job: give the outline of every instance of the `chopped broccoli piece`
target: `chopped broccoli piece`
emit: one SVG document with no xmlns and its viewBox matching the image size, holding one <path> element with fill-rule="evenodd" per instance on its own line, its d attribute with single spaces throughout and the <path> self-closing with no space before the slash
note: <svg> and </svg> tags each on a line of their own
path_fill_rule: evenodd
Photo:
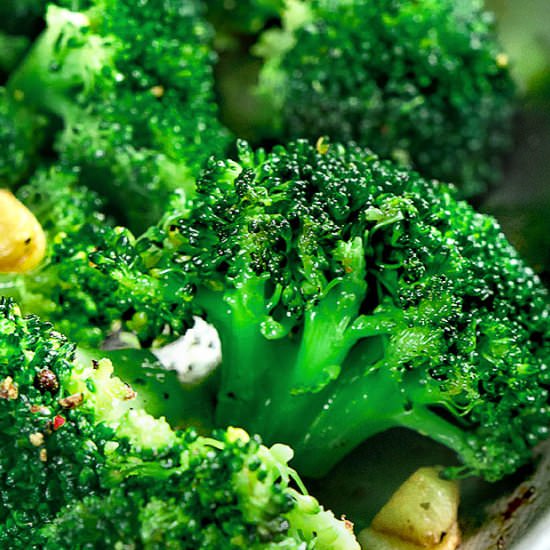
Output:
<svg viewBox="0 0 550 550">
<path fill-rule="evenodd" d="M 94 192 L 79 184 L 78 174 L 74 171 L 60 165 L 55 165 L 48 167 L 42 167 L 37 170 L 25 185 L 21 186 L 17 191 L 17 197 L 30 209 L 40 222 L 44 230 L 52 239 L 61 233 L 72 233 L 84 224 L 105 224 L 105 216 L 102 212 L 104 205 L 100 197 Z"/>
<path fill-rule="evenodd" d="M 193 430 L 173 431 L 164 418 L 154 418 L 136 404 L 135 391 L 114 374 L 110 360 L 75 361 L 75 346 L 35 316 L 23 317 L 12 301 L 0 299 L 0 482 L 3 490 L 0 505 L 0 544 L 6 549 L 75 547 L 101 548 L 132 544 L 145 548 L 207 549 L 212 548 L 315 548 L 331 550 L 359 548 L 348 524 L 322 509 L 313 497 L 307 496 L 300 480 L 288 464 L 293 452 L 286 446 L 276 445 L 269 449 L 240 429 L 232 428 L 202 437 Z"/>
<path fill-rule="evenodd" d="M 211 31 L 203 19 L 197 2 L 187 2 L 184 7 L 178 0 L 156 0 L 143 3 L 132 0 L 97 0 L 86 4 L 84 11 L 73 11 L 51 4 L 47 12 L 47 26 L 7 84 L 9 90 L 24 97 L 26 102 L 55 120 L 60 118 L 62 127 L 56 146 L 63 163 L 78 169 L 81 182 L 106 197 L 110 211 L 138 231 L 159 218 L 172 189 L 183 187 L 192 193 L 194 178 L 204 160 L 225 147 L 226 133 L 217 120 L 213 86 L 212 65 L 214 58 L 210 45 Z"/>
<path fill-rule="evenodd" d="M 480 1 L 428 0 L 405 2 L 386 0 L 379 2 L 318 0 L 304 5 L 310 6 L 309 15 L 297 24 L 294 14 L 282 20 L 287 22 L 285 30 L 268 30 L 255 50 L 267 60 L 260 76 L 260 92 L 272 105 L 275 137 L 316 139 L 324 135 L 339 141 L 353 140 L 374 149 L 380 155 L 412 166 L 426 176 L 457 183 L 464 196 L 473 196 L 486 190 L 487 185 L 498 179 L 501 155 L 511 146 L 510 121 L 513 108 L 514 86 L 508 70 L 507 58 L 495 41 L 492 16 L 484 11 Z M 288 3 L 294 9 L 299 2 Z"/>
<path fill-rule="evenodd" d="M 278 146 L 270 154 L 241 145 L 239 161 L 211 161 L 199 180 L 197 194 L 192 204 L 175 202 L 170 213 L 131 247 L 97 249 L 91 259 L 119 300 L 120 318 L 145 344 L 184 331 L 191 315 L 202 315 L 218 329 L 223 349 L 215 419 L 219 425 L 240 424 L 272 442 L 281 441 L 294 446 L 300 468 L 309 475 L 321 475 L 348 452 L 374 433 L 396 426 L 409 427 L 454 449 L 464 463 L 449 474 L 479 474 L 492 481 L 512 472 L 529 459 L 532 446 L 548 435 L 548 376 L 546 360 L 550 344 L 548 293 L 506 240 L 495 220 L 456 200 L 451 187 L 422 179 L 418 174 L 402 170 L 361 148 L 299 141 L 285 148 Z"/>
</svg>

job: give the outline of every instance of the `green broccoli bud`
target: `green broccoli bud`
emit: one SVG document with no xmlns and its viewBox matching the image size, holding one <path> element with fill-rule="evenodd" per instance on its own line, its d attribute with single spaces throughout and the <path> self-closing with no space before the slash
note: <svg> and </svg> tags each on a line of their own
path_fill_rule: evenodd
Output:
<svg viewBox="0 0 550 550">
<path fill-rule="evenodd" d="M 23 35 L 32 37 L 39 31 L 48 1 L 46 0 L 3 0 L 0 5 L 0 30 L 13 35 Z"/>
<path fill-rule="evenodd" d="M 54 323 L 61 331 L 90 346 L 97 346 L 105 337 L 96 326 L 91 326 L 87 321 L 98 309 L 102 294 L 98 292 L 97 297 L 80 289 L 79 280 L 88 272 L 96 274 L 88 258 L 89 253 L 93 251 L 95 234 L 116 235 L 102 212 L 103 202 L 97 195 L 79 184 L 77 175 L 73 170 L 58 166 L 38 169 L 25 185 L 18 189 L 17 197 L 36 217 L 46 235 L 47 247 L 45 257 L 37 267 L 25 273 L 0 274 L 0 287 L 3 296 L 15 298 L 24 313 L 34 313 Z M 105 327 L 112 320 L 104 310 L 103 314 Z"/>
<path fill-rule="evenodd" d="M 265 58 L 265 65 L 260 74 L 259 92 L 271 106 L 274 137 L 315 139 L 324 135 L 341 142 L 354 141 L 373 148 L 378 154 L 419 170 L 424 176 L 457 183 L 463 196 L 470 197 L 481 193 L 499 177 L 501 157 L 511 144 L 511 117 L 513 110 L 514 86 L 508 70 L 508 59 L 495 41 L 492 16 L 484 11 L 480 1 L 465 2 L 426 0 L 405 3 L 392 0 L 377 2 L 317 0 L 300 20 L 283 14 L 283 22 L 288 20 L 283 30 L 269 29 L 256 47 L 256 53 Z M 297 5 L 310 5 L 304 2 L 288 2 L 294 13 Z"/>
</svg>

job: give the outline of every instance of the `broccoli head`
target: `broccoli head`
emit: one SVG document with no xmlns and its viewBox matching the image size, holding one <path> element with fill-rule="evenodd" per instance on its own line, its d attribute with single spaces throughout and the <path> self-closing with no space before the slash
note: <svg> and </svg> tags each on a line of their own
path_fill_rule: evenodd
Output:
<svg viewBox="0 0 550 550">
<path fill-rule="evenodd" d="M 44 113 L 63 127 L 55 144 L 63 163 L 78 170 L 81 182 L 106 197 L 110 211 L 138 231 L 159 218 L 171 190 L 180 187 L 193 191 L 193 181 L 202 163 L 211 153 L 223 150 L 226 140 L 225 131 L 218 122 L 213 87 L 212 64 L 215 56 L 210 47 L 211 32 L 197 2 L 187 2 L 184 7 L 179 1 L 96 0 L 92 2 L 76 4 L 82 11 L 72 11 L 54 4 L 48 7 L 45 29 L 9 80 L 8 89 L 24 98 L 25 102 Z"/>
<path fill-rule="evenodd" d="M 219 330 L 223 353 L 215 414 L 219 425 L 242 425 L 272 442 L 282 441 L 295 447 L 298 465 L 309 475 L 320 475 L 368 436 L 394 426 L 409 427 L 455 450 L 464 464 L 449 474 L 480 474 L 491 481 L 511 473 L 529 458 L 532 446 L 548 435 L 548 358 L 550 327 L 547 291 L 502 234 L 495 220 L 456 200 L 454 189 L 398 168 L 362 148 L 299 141 L 285 148 L 278 146 L 270 154 L 241 145 L 239 161 L 211 161 L 199 180 L 194 203 L 176 201 L 161 223 L 136 241 L 131 254 L 97 249 L 90 258 L 107 281 L 114 281 L 125 308 L 121 316 L 144 343 L 183 331 L 188 315 L 202 315 Z M 142 292 L 135 297 L 126 291 L 139 279 Z"/>
<path fill-rule="evenodd" d="M 318 0 L 314 2 L 288 2 L 290 14 L 282 16 L 287 25 L 284 31 L 269 29 L 255 50 L 267 60 L 260 76 L 260 91 L 273 109 L 274 137 L 317 139 L 321 134 L 342 142 L 352 140 L 372 148 L 380 155 L 412 166 L 426 176 L 457 183 L 465 197 L 478 194 L 499 176 L 500 158 L 510 145 L 510 126 L 514 89 L 507 65 L 507 58 L 495 41 L 492 16 L 483 10 L 481 1 L 465 2 L 426 0 L 411 2 L 385 0 L 378 2 Z M 294 15 L 298 4 L 308 5 L 307 16 L 298 21 Z"/>
<path fill-rule="evenodd" d="M 282 444 L 267 448 L 237 427 L 216 432 L 211 436 L 200 436 L 193 430 L 173 431 L 164 418 L 155 418 L 136 404 L 136 392 L 114 374 L 110 360 L 75 361 L 75 345 L 34 316 L 24 318 L 11 300 L 0 299 L 0 478 L 3 490 L 0 505 L 0 544 L 7 549 L 40 548 L 101 548 L 132 544 L 145 548 L 203 549 L 272 548 L 298 548 L 341 549 L 359 548 L 349 525 L 322 508 L 313 497 L 308 496 L 295 472 L 287 465 L 293 452 Z"/>
</svg>

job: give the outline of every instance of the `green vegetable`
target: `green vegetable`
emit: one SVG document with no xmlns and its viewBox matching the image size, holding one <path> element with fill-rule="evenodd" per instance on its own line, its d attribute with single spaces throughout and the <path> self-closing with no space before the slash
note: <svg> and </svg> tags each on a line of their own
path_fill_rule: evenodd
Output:
<svg viewBox="0 0 550 550">
<path fill-rule="evenodd" d="M 241 143 L 239 161 L 211 161 L 199 180 L 195 201 L 176 200 L 162 222 L 136 241 L 126 239 L 98 246 L 91 256 L 96 278 L 78 280 L 83 293 L 100 284 L 109 289 L 107 303 L 118 312 L 124 330 L 133 331 L 146 346 L 184 332 L 194 314 L 203 315 L 220 333 L 223 354 L 215 415 L 218 425 L 241 425 L 272 442 L 281 441 L 294 446 L 300 470 L 309 475 L 321 475 L 358 444 L 375 433 L 396 426 L 408 427 L 456 450 L 464 466 L 447 471 L 453 475 L 479 474 L 492 481 L 513 472 L 531 456 L 531 447 L 548 435 L 547 357 L 550 339 L 547 291 L 506 240 L 495 220 L 456 200 L 452 189 L 398 168 L 359 148 L 299 141 L 286 148 L 253 152 Z"/>
<path fill-rule="evenodd" d="M 510 146 L 510 120 L 513 109 L 514 87 L 508 69 L 507 58 L 495 41 L 492 16 L 483 10 L 479 0 L 423 0 L 412 2 L 385 0 L 377 2 L 317 0 L 311 3 L 292 0 L 283 15 L 283 29 L 268 29 L 256 48 L 256 52 L 267 60 L 260 74 L 259 90 L 271 110 L 273 124 L 271 137 L 278 139 L 327 136 L 338 141 L 355 141 L 372 148 L 380 155 L 412 166 L 426 176 L 456 183 L 464 196 L 474 196 L 486 190 L 487 185 L 498 180 L 501 156 Z"/>
<path fill-rule="evenodd" d="M 266 449 L 257 438 L 251 438 L 242 430 L 232 428 L 202 437 L 193 430 L 173 431 L 164 418 L 155 418 L 137 405 L 134 390 L 115 375 L 109 360 L 75 361 L 73 344 L 36 317 L 22 317 L 12 301 L 0 299 L 0 483 L 3 491 L 0 506 L 0 545 L 5 549 L 52 548 L 117 548 L 123 545 L 148 549 L 161 548 L 195 549 L 284 548 L 350 549 L 359 547 L 348 525 L 323 509 L 313 497 L 307 496 L 295 472 L 287 464 L 293 452 L 281 444 Z M 297 483 L 299 490 L 290 487 L 291 482 Z"/>
<path fill-rule="evenodd" d="M 56 140 L 56 148 L 64 164 L 78 169 L 80 182 L 104 196 L 112 213 L 138 231 L 158 219 L 172 190 L 181 186 L 192 193 L 194 177 L 205 159 L 214 152 L 222 151 L 226 143 L 226 133 L 217 120 L 213 88 L 212 65 L 214 59 L 210 44 L 211 30 L 203 19 L 198 2 L 187 2 L 184 8 L 178 0 L 150 0 L 144 3 L 133 0 L 97 0 L 93 2 L 64 2 L 72 8 L 80 11 L 71 11 L 54 4 L 49 5 L 46 17 L 47 27 L 34 43 L 32 49 L 11 76 L 7 85 L 9 91 L 63 127 Z"/>
</svg>

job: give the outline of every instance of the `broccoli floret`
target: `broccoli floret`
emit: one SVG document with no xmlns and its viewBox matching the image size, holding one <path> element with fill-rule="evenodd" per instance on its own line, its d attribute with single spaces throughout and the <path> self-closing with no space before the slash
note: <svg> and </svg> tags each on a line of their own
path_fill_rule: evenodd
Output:
<svg viewBox="0 0 550 550">
<path fill-rule="evenodd" d="M 3 489 L 0 504 L 0 544 L 6 549 L 71 547 L 104 548 L 122 543 L 147 548 L 298 548 L 341 549 L 359 548 L 348 525 L 320 507 L 314 498 L 307 496 L 298 477 L 288 464 L 293 452 L 281 444 L 269 449 L 240 429 L 232 428 L 202 437 L 192 430 L 173 431 L 164 418 L 154 418 L 136 404 L 135 391 L 114 374 L 110 360 L 75 361 L 75 346 L 36 317 L 22 317 L 12 301 L 0 299 L 0 481 Z M 98 526 L 112 527 L 106 531 L 98 530 Z"/>
<path fill-rule="evenodd" d="M 112 480 L 113 487 L 105 498 L 89 497 L 67 506 L 45 530 L 51 548 L 65 541 L 80 541 L 90 544 L 90 548 L 113 547 L 122 543 L 141 542 L 144 548 L 205 549 L 296 549 L 307 548 L 332 549 L 359 549 L 349 523 L 335 520 L 332 513 L 322 509 L 316 500 L 288 487 L 290 478 L 296 474 L 286 465 L 291 455 L 290 448 L 280 445 L 268 449 L 239 429 L 230 428 L 224 432 L 215 433 L 216 438 L 198 438 L 191 432 L 179 445 L 180 460 L 173 466 L 165 465 L 172 457 L 164 457 L 156 462 L 124 459 Z M 173 487 L 161 480 L 177 481 Z"/>
<path fill-rule="evenodd" d="M 23 96 L 26 102 L 63 124 L 56 146 L 63 163 L 79 170 L 80 181 L 107 198 L 110 211 L 137 231 L 158 220 L 171 190 L 181 187 L 193 192 L 193 181 L 202 163 L 210 154 L 224 150 L 226 133 L 217 120 L 213 86 L 212 66 L 214 55 L 210 47 L 211 32 L 197 2 L 187 2 L 184 7 L 178 0 L 139 2 L 132 0 L 98 0 L 82 6 L 83 11 L 73 11 L 51 4 L 47 12 L 47 27 L 8 82 L 8 89 Z"/>
<path fill-rule="evenodd" d="M 190 315 L 202 315 L 219 330 L 223 354 L 215 415 L 218 425 L 241 424 L 271 442 L 282 441 L 294 446 L 300 468 L 309 475 L 321 475 L 355 446 L 377 432 L 399 426 L 411 428 L 455 450 L 464 464 L 448 474 L 480 474 L 491 481 L 510 473 L 529 459 L 532 446 L 548 435 L 547 355 L 550 344 L 548 296 L 542 284 L 505 238 L 495 220 L 456 200 L 452 187 L 422 179 L 418 174 L 399 169 L 361 148 L 299 141 L 286 148 L 254 152 L 241 144 L 239 161 L 212 161 L 199 180 L 197 197 L 192 204 L 182 203 L 135 243 L 134 252 L 110 256 L 107 250 L 91 257 L 98 270 L 122 292 L 140 279 L 141 295 L 124 294 L 126 311 L 143 323 L 131 327 L 148 344 L 158 335 L 178 334 Z"/>
<path fill-rule="evenodd" d="M 19 183 L 29 176 L 38 161 L 39 151 L 42 143 L 45 126 L 45 121 L 42 117 L 24 105 L 4 88 L 0 86 L 0 187 L 11 187 Z"/>
<path fill-rule="evenodd" d="M 293 10 L 299 3 L 310 6 L 308 17 L 297 24 L 293 15 L 282 19 L 288 21 L 285 30 L 269 30 L 255 50 L 267 60 L 260 76 L 260 91 L 272 105 L 275 137 L 315 139 L 323 134 L 342 142 L 353 140 L 372 148 L 380 155 L 412 166 L 426 176 L 457 183 L 465 197 L 480 193 L 499 176 L 500 158 L 511 144 L 510 121 L 513 108 L 514 86 L 508 70 L 507 58 L 495 41 L 492 16 L 484 11 L 480 1 L 464 2 L 429 0 L 410 2 L 387 0 L 379 2 L 319 0 L 311 3 L 289 2 Z"/>
</svg>

